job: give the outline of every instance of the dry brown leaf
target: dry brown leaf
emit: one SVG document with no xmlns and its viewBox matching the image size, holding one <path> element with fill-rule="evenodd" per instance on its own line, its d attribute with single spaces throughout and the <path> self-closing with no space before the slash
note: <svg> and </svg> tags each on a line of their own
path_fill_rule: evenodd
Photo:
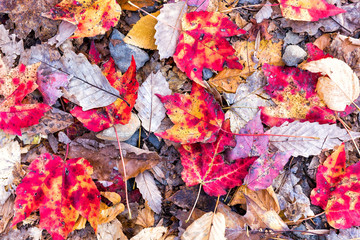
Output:
<svg viewBox="0 0 360 240">
<path fill-rule="evenodd" d="M 154 5 L 154 1 L 152 0 L 131 0 L 132 3 L 138 7 L 141 8 L 145 7 L 152 6 Z M 117 1 L 120 5 L 123 10 L 137 11 L 139 9 L 133 6 L 128 3 L 128 0 L 117 0 Z"/>
<path fill-rule="evenodd" d="M 154 217 L 154 213 L 149 206 L 147 202 L 145 202 L 145 207 L 139 211 L 137 218 L 135 223 L 143 227 L 144 228 L 153 227 L 154 225 L 155 220 Z"/>
<path fill-rule="evenodd" d="M 128 239 L 122 230 L 123 228 L 121 223 L 118 219 L 114 219 L 114 220 L 108 223 L 103 223 L 105 224 L 98 225 L 97 232 L 97 239 L 100 240 L 114 240 L 112 239 L 121 240 L 128 240 Z"/>
<path fill-rule="evenodd" d="M 210 12 L 229 12 L 233 7 L 237 7 L 236 6 L 239 1 L 240 0 L 234 0 L 230 1 L 224 0 L 209 0 L 209 2 L 208 6 L 206 10 Z"/>
<path fill-rule="evenodd" d="M 350 67 L 344 62 L 338 59 L 332 58 L 326 58 L 318 60 L 309 62 L 303 65 L 303 69 L 316 73 L 319 72 L 324 76 L 319 78 L 316 88 L 316 90 L 320 97 L 326 104 L 330 109 L 337 111 L 344 111 L 347 105 L 351 104 L 359 96 L 360 90 L 359 83 L 359 79 Z"/>
<path fill-rule="evenodd" d="M 151 14 L 152 15 L 147 15 L 143 17 L 136 23 L 123 40 L 124 42 L 138 47 L 152 50 L 156 50 L 157 48 L 155 44 L 155 37 L 154 39 L 155 31 L 155 26 L 157 23 L 156 17 L 160 14 L 160 10 L 156 12 Z"/>
<path fill-rule="evenodd" d="M 213 212 L 208 212 L 198 219 L 196 220 L 189 226 L 181 237 L 182 240 L 225 240 L 225 216 L 221 213 L 216 213 L 215 216 Z"/>
<path fill-rule="evenodd" d="M 8 197 L 4 204 L 0 205 L 0 234 L 1 234 L 6 230 L 10 228 L 10 227 L 9 223 L 12 218 L 14 214 L 14 206 L 15 196 L 13 195 L 9 197 Z"/>
<path fill-rule="evenodd" d="M 133 240 L 142 240 L 146 239 L 157 240 L 163 240 L 165 235 L 167 231 L 167 228 L 162 226 L 157 226 L 159 227 L 146 228 L 142 230 L 135 236 L 130 239 Z"/>
<path fill-rule="evenodd" d="M 210 85 L 214 87 L 220 92 L 235 93 L 240 83 L 244 83 L 245 82 L 240 76 L 243 70 L 225 68 L 225 69 L 219 72 L 215 77 L 211 78 L 208 82 Z"/>
</svg>

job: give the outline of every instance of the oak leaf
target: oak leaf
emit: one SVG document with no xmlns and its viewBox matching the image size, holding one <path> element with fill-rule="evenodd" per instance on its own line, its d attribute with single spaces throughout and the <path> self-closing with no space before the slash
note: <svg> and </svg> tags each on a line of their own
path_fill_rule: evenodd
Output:
<svg viewBox="0 0 360 240">
<path fill-rule="evenodd" d="M 167 111 L 168 116 L 175 125 L 172 128 L 160 133 L 156 133 L 157 136 L 176 142 L 183 143 L 181 144 L 200 142 L 212 142 L 216 140 L 216 135 L 220 130 L 224 120 L 224 114 L 220 106 L 211 94 L 207 92 L 204 88 L 197 84 L 193 83 L 191 95 L 184 95 L 176 93 L 173 95 L 163 96 L 157 95 L 160 99 Z"/>
<path fill-rule="evenodd" d="M 235 147 L 235 142 L 234 137 L 230 130 L 229 121 L 225 121 L 223 128 L 225 131 L 220 132 L 215 142 L 211 143 L 205 143 L 183 144 L 178 150 L 181 156 L 181 160 L 183 167 L 182 178 L 187 186 L 194 186 L 200 183 L 206 193 L 212 196 L 222 195 L 226 194 L 226 190 L 242 184 L 242 180 L 247 174 L 249 166 L 254 162 L 257 157 L 252 157 L 234 160 L 236 161 L 231 164 L 227 164 L 224 160 L 224 158 L 221 153 L 228 147 Z"/>
<path fill-rule="evenodd" d="M 345 146 L 343 143 L 332 155 L 328 157 L 324 163 L 319 167 L 316 176 L 317 187 L 311 191 L 311 203 L 319 206 L 325 210 L 327 220 L 330 225 L 335 228 L 340 229 L 348 228 L 359 225 L 360 213 L 358 203 L 360 196 L 360 184 L 358 180 L 358 176 L 360 171 L 360 164 L 358 163 L 352 165 L 346 168 L 346 157 Z"/>
<path fill-rule="evenodd" d="M 279 0 L 281 10 L 284 17 L 292 20 L 307 21 L 317 21 L 322 18 L 326 18 L 342 13 L 346 12 L 346 11 L 333 5 L 328 3 L 324 0 Z"/>
<path fill-rule="evenodd" d="M 184 15 L 182 23 L 182 29 L 183 31 L 179 38 L 179 42 L 177 46 L 176 51 L 173 57 L 176 64 L 181 71 L 185 72 L 188 77 L 197 83 L 205 87 L 206 85 L 202 78 L 202 72 L 204 68 L 208 68 L 218 71 L 222 71 L 225 63 L 228 68 L 235 68 L 242 69 L 242 65 L 238 61 L 237 57 L 234 55 L 235 51 L 226 39 L 226 37 L 230 37 L 236 35 L 245 34 L 244 30 L 240 29 L 222 13 L 201 11 L 202 12 L 191 12 Z"/>
<path fill-rule="evenodd" d="M 131 111 L 134 105 L 137 98 L 137 93 L 139 84 L 135 77 L 136 75 L 136 66 L 134 58 L 133 58 L 130 66 L 124 75 L 122 77 L 120 72 L 116 71 L 115 66 L 114 60 L 111 58 L 108 62 L 104 64 L 104 73 L 106 77 L 114 88 L 118 90 L 118 92 L 129 104 L 128 106 L 126 102 L 119 98 L 113 103 L 108 106 L 100 108 L 84 111 L 78 106 L 74 108 L 71 112 L 71 114 L 84 124 L 85 127 L 92 131 L 98 132 L 108 128 L 115 124 L 126 124 L 130 121 L 131 117 Z"/>
<path fill-rule="evenodd" d="M 115 0 L 90 0 L 78 1 L 68 0 L 64 0 L 50 9 L 49 13 L 43 15 L 54 20 L 63 20 L 78 26 L 77 29 L 72 37 L 72 38 L 87 37 L 93 37 L 100 34 L 103 34 L 118 23 L 121 13 L 121 9 Z"/>
<path fill-rule="evenodd" d="M 13 69 L 8 73 L 0 72 L 0 94 L 5 98 L 0 100 L 0 129 L 3 129 L 5 133 L 21 135 L 21 128 L 28 127 L 37 124 L 44 113 L 51 109 L 51 107 L 45 104 L 40 103 L 34 104 L 23 104 L 21 103 L 25 96 L 33 91 L 38 87 L 36 83 L 36 72 L 40 64 L 34 64 L 29 66 L 21 65 Z"/>
<path fill-rule="evenodd" d="M 34 160 L 28 168 L 29 172 L 23 179 L 17 188 L 16 192 L 15 209 L 15 216 L 13 220 L 13 226 L 25 219 L 36 209 L 40 209 L 40 227 L 45 229 L 52 235 L 53 239 L 65 239 L 73 229 L 75 222 L 80 214 L 88 219 L 92 227 L 96 230 L 98 221 L 100 206 L 100 194 L 90 176 L 92 173 L 92 168 L 88 161 L 83 158 L 70 159 L 65 162 L 58 156 L 45 153 Z"/>
</svg>

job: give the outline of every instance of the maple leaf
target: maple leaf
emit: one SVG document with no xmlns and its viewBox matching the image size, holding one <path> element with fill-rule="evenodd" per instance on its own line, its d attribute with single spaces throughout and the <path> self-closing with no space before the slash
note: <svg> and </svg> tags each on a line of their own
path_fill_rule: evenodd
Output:
<svg viewBox="0 0 360 240">
<path fill-rule="evenodd" d="M 51 9 L 45 16 L 54 20 L 63 20 L 78 26 L 72 38 L 87 37 L 92 37 L 101 34 L 103 34 L 118 23 L 121 13 L 121 9 L 115 0 L 88 0 L 78 1 L 68 0 L 64 0 L 58 4 Z"/>
<path fill-rule="evenodd" d="M 202 72 L 204 68 L 207 68 L 219 71 L 223 70 L 225 64 L 230 68 L 235 68 L 242 69 L 242 65 L 238 61 L 237 57 L 234 55 L 235 51 L 226 39 L 226 37 L 230 37 L 235 35 L 244 34 L 244 30 L 240 29 L 222 13 L 201 11 L 199 12 L 191 12 L 184 15 L 182 23 L 182 27 L 183 31 L 179 38 L 179 42 L 173 57 L 176 64 L 180 70 L 186 73 L 188 77 L 200 85 L 205 86 L 205 84 L 202 78 Z"/>
<path fill-rule="evenodd" d="M 284 17 L 292 20 L 309 21 L 317 21 L 322 18 L 325 18 L 346 12 L 346 11 L 333 5 L 328 3 L 324 0 L 279 0 L 281 10 Z"/>
<path fill-rule="evenodd" d="M 184 95 L 176 93 L 173 95 L 162 96 L 157 94 L 167 111 L 169 117 L 175 125 L 172 128 L 160 133 L 156 133 L 157 136 L 176 142 L 183 143 L 181 144 L 200 142 L 212 142 L 216 140 L 216 135 L 220 130 L 224 120 L 224 114 L 220 106 L 211 94 L 207 92 L 204 88 L 197 84 L 193 83 L 191 95 Z"/>
<path fill-rule="evenodd" d="M 27 67 L 25 65 L 21 65 L 11 70 L 8 74 L 4 73 L 1 73 L 0 80 L 0 93 L 5 99 L 0 104 L 0 129 L 3 129 L 5 133 L 21 135 L 21 128 L 28 127 L 37 124 L 44 113 L 51 109 L 51 107 L 45 104 L 40 103 L 36 104 L 22 104 L 21 102 L 27 94 L 31 93 L 38 87 L 36 83 L 36 73 L 40 63 L 38 64 L 34 64 Z"/>
<path fill-rule="evenodd" d="M 335 123 L 335 116 L 333 111 L 325 106 L 324 102 L 320 98 L 315 91 L 317 80 L 319 75 L 293 67 L 282 67 L 265 64 L 264 63 L 263 70 L 268 79 L 269 85 L 263 87 L 277 105 L 276 107 L 259 107 L 262 111 L 262 121 L 269 126 L 279 126 L 286 121 L 291 122 L 297 120 L 324 123 Z"/>
<path fill-rule="evenodd" d="M 100 208 L 100 194 L 90 176 L 93 172 L 92 167 L 86 159 L 82 158 L 70 159 L 65 162 L 58 156 L 45 153 L 34 160 L 28 168 L 29 172 L 23 179 L 16 190 L 15 209 L 15 216 L 13 220 L 13 226 L 25 219 L 36 209 L 40 209 L 40 227 L 45 229 L 52 235 L 53 239 L 64 239 L 73 229 L 75 223 L 80 214 L 89 220 L 91 225 L 96 231 Z"/>
<path fill-rule="evenodd" d="M 247 171 L 250 165 L 254 162 L 257 157 L 252 157 L 241 159 L 237 159 L 234 163 L 230 164 L 225 163 L 223 156 L 221 154 L 227 147 L 235 147 L 235 141 L 233 135 L 230 131 L 230 125 L 228 120 L 224 122 L 223 130 L 224 128 L 228 132 L 222 131 L 220 132 L 214 143 L 206 143 L 184 144 L 178 150 L 181 156 L 181 162 L 184 168 L 182 174 L 182 178 L 187 186 L 193 186 L 198 184 L 202 185 L 206 193 L 212 196 L 222 195 L 226 194 L 226 190 L 242 184 L 242 179 L 247 175 Z"/>
<path fill-rule="evenodd" d="M 316 178 L 317 187 L 311 191 L 311 203 L 319 206 L 325 210 L 327 220 L 330 225 L 335 228 L 340 229 L 348 228 L 359 225 L 360 217 L 359 205 L 360 193 L 360 182 L 358 181 L 360 169 L 360 165 L 359 162 L 346 168 L 346 153 L 344 144 L 342 144 L 332 155 L 328 157 L 324 163 L 318 167 Z"/>
<path fill-rule="evenodd" d="M 84 124 L 85 127 L 92 131 L 97 132 L 106 129 L 115 124 L 126 124 L 130 121 L 132 109 L 136 101 L 139 84 L 135 77 L 136 75 L 136 64 L 134 58 L 133 58 L 130 66 L 122 77 L 120 72 L 116 71 L 114 61 L 111 57 L 108 62 L 104 64 L 104 74 L 109 81 L 112 87 L 116 88 L 125 101 L 119 98 L 115 102 L 108 106 L 100 108 L 83 111 L 81 107 L 78 106 L 71 110 L 71 114 Z M 127 106 L 126 100 L 129 104 Z"/>
</svg>

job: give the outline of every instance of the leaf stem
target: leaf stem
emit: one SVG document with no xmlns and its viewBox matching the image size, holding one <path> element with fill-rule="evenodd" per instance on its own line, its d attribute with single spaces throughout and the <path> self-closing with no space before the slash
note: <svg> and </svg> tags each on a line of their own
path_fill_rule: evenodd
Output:
<svg viewBox="0 0 360 240">
<path fill-rule="evenodd" d="M 125 187 L 125 191 L 126 203 L 128 209 L 129 215 L 129 219 L 131 219 L 132 218 L 131 211 L 129 203 L 128 195 L 127 184 L 127 177 L 125 164 L 122 152 L 121 146 L 118 135 L 117 130 L 114 124 L 113 127 L 116 135 L 117 141 L 119 148 L 119 149 L 121 160 L 122 165 L 123 169 Z M 119 170 L 119 167 L 118 168 Z"/>
<path fill-rule="evenodd" d="M 191 216 L 192 215 L 197 203 L 199 199 L 202 187 L 202 184 L 200 184 L 199 189 L 195 202 L 191 211 L 188 217 L 185 222 L 186 223 L 190 220 Z"/>
</svg>

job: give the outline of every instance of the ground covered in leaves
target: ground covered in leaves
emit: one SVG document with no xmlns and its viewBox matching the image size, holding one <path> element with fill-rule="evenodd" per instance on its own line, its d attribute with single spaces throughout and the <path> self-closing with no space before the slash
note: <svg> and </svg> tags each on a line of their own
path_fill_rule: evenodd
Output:
<svg viewBox="0 0 360 240">
<path fill-rule="evenodd" d="M 185 1 L 135 0 L 79 0 L 0 0 L 0 239 L 163 239 L 288 239 L 335 240 L 360 238 L 360 211 L 359 152 L 360 123 L 359 119 L 360 35 L 360 2 L 356 0 L 277 0 L 189 0 Z"/>
</svg>

